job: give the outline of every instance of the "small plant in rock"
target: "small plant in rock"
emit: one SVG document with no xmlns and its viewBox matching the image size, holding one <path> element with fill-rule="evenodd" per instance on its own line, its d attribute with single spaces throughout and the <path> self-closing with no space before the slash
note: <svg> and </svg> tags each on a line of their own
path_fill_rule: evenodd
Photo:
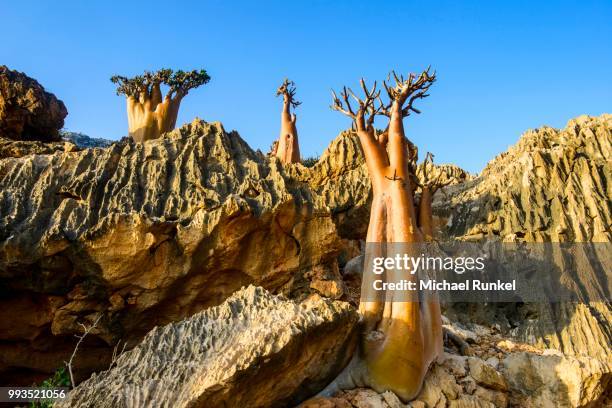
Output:
<svg viewBox="0 0 612 408">
<path fill-rule="evenodd" d="M 319 161 L 319 157 L 317 156 L 313 156 L 309 157 L 302 159 L 302 165 L 304 165 L 306 167 L 312 167 Z"/>
<path fill-rule="evenodd" d="M 63 388 L 70 387 L 71 385 L 70 377 L 66 367 L 59 367 L 52 376 L 42 382 L 39 387 L 48 389 Z M 43 401 L 39 402 L 31 402 L 28 408 L 52 408 L 53 404 L 53 401 Z"/>
</svg>

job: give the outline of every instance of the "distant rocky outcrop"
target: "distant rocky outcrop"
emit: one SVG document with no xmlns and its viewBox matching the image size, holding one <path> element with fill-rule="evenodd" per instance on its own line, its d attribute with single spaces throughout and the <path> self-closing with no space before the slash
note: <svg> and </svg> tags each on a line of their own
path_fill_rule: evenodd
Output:
<svg viewBox="0 0 612 408">
<path fill-rule="evenodd" d="M 115 142 L 106 139 L 92 138 L 80 133 L 61 131 L 61 141 L 46 142 L 38 141 L 28 141 L 14 140 L 0 137 L 0 159 L 9 158 L 19 158 L 30 155 L 48 155 L 57 152 L 76 152 L 83 149 L 107 147 Z"/>
<path fill-rule="evenodd" d="M 252 286 L 235 292 L 220 306 L 212 307 L 185 320 L 152 330 L 138 346 L 120 356 L 111 369 L 94 375 L 69 393 L 69 398 L 53 406 L 74 408 L 207 407 L 238 407 L 267 408 L 292 406 L 311 396 L 333 379 L 347 362 L 356 343 L 357 312 L 346 303 L 326 300 L 316 295 L 300 303 L 274 296 L 263 289 Z"/>
<path fill-rule="evenodd" d="M 68 113 L 64 104 L 51 93 L 47 92 L 37 81 L 20 72 L 11 70 L 5 66 L 0 66 L 0 137 L 15 140 L 37 140 L 46 142 L 62 140 L 58 131 L 64 126 L 64 119 Z"/>
<path fill-rule="evenodd" d="M 109 140 L 101 138 L 93 138 L 79 132 L 60 131 L 60 135 L 63 140 L 73 143 L 80 148 L 88 148 L 107 147 L 111 145 L 114 141 Z"/>
</svg>

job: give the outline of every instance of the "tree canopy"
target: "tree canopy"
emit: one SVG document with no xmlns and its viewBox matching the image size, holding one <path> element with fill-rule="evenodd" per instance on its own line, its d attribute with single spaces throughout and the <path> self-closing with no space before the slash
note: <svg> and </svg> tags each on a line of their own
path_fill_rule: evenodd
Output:
<svg viewBox="0 0 612 408">
<path fill-rule="evenodd" d="M 163 84 L 170 88 L 167 95 L 177 94 L 183 96 L 187 94 L 189 90 L 196 88 L 210 81 L 210 77 L 204 69 L 188 71 L 179 70 L 173 71 L 172 69 L 164 68 L 155 72 L 145 71 L 144 74 L 135 76 L 131 78 L 118 75 L 111 76 L 111 81 L 117 85 L 116 95 L 122 95 L 138 97 L 141 92 L 151 93 L 153 87 Z"/>
</svg>

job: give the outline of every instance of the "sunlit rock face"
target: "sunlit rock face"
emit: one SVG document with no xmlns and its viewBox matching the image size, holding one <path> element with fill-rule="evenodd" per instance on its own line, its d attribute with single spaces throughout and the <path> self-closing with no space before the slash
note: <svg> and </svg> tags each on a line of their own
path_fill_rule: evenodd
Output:
<svg viewBox="0 0 612 408">
<path fill-rule="evenodd" d="M 20 72 L 12 70 L 1 64 L 0 69 L 0 137 L 15 140 L 38 140 L 46 142 L 62 140 L 58 131 L 64 126 L 64 119 L 68 113 L 63 102 L 54 95 L 48 92 L 34 79 Z"/>
<path fill-rule="evenodd" d="M 612 238 L 612 165 L 612 115 L 606 114 L 597 117 L 581 116 L 569 121 L 565 129 L 559 130 L 547 127 L 529 131 L 522 135 L 517 144 L 491 161 L 477 178 L 455 186 L 448 187 L 434 201 L 434 211 L 440 217 L 441 235 L 471 241 L 498 240 L 508 242 L 610 242 Z M 602 302 L 588 304 L 542 303 L 533 304 L 509 305 L 483 308 L 473 305 L 464 310 L 469 318 L 497 324 L 517 339 L 539 345 L 544 348 L 552 347 L 569 354 L 607 358 L 610 354 L 611 335 L 609 329 L 612 319 L 609 304 Z M 580 268 L 580 276 L 570 278 L 578 282 L 587 282 L 594 277 L 589 268 Z"/>
<path fill-rule="evenodd" d="M 516 145 L 490 162 L 478 177 L 459 185 L 447 187 L 434 201 L 434 213 L 439 217 L 440 237 L 479 242 L 497 240 L 508 242 L 610 242 L 612 238 L 612 159 L 612 115 L 605 114 L 598 117 L 581 116 L 569 121 L 565 129 L 559 130 L 546 127 L 526 132 Z M 563 354 L 543 357 L 512 357 L 507 360 L 506 373 L 516 393 L 524 396 L 523 406 L 564 406 L 599 406 L 610 399 L 609 387 L 612 376 L 611 331 L 612 315 L 609 301 L 585 303 L 543 302 L 524 304 L 456 305 L 446 311 L 450 316 L 465 322 L 480 323 L 500 328 L 503 333 L 516 341 L 528 343 L 540 350 L 556 350 Z M 568 284 L 584 285 L 596 278 L 591 268 L 585 265 L 572 277 L 565 276 Z M 525 372 L 538 371 L 535 367 L 543 368 L 537 377 L 525 379 Z M 538 387 L 539 382 L 553 384 L 550 388 Z"/>
<path fill-rule="evenodd" d="M 357 139 L 347 133 L 333 142 L 318 164 L 311 168 L 298 165 L 285 166 L 254 151 L 234 132 L 227 133 L 220 125 L 197 120 L 154 141 L 138 144 L 126 139 L 107 148 L 42 150 L 36 142 L 21 146 L 19 151 L 0 160 L 0 313 L 16 317 L 0 322 L 0 377 L 30 379 L 49 374 L 64 363 L 74 345 L 74 334 L 81 332 L 80 322 L 91 322 L 100 314 L 104 315 L 74 364 L 83 374 L 105 366 L 115 344 L 120 341 L 135 342 L 156 325 L 177 321 L 220 302 L 244 285 L 257 284 L 273 292 L 302 297 L 313 292 L 337 299 L 343 295 L 338 261 L 346 247 L 341 235 L 357 238 L 365 231 L 369 188 Z"/>
<path fill-rule="evenodd" d="M 24 384 L 46 377 L 70 357 L 81 322 L 90 323 L 102 314 L 102 319 L 85 342 L 76 359 L 77 379 L 108 367 L 114 345 L 127 341 L 131 349 L 155 326 L 181 320 L 222 302 L 243 286 L 254 283 L 274 293 L 302 299 L 314 293 L 333 298 L 347 296 L 347 286 L 339 275 L 356 262 L 345 263 L 359 252 L 357 240 L 365 238 L 369 214 L 370 184 L 357 137 L 347 131 L 338 135 L 314 166 L 284 165 L 251 149 L 235 132 L 226 132 L 221 125 L 197 120 L 154 141 L 138 144 L 126 139 L 108 147 L 78 150 L 73 144 L 52 147 L 33 142 L 6 143 L 8 154 L 0 157 L 0 380 L 20 378 Z M 545 128 L 527 132 L 514 147 L 491 162 L 476 178 L 453 165 L 437 166 L 450 183 L 435 195 L 436 232 L 439 239 L 528 241 L 610 241 L 610 114 L 594 118 L 582 117 L 572 120 L 564 130 Z M 476 399 L 503 406 L 503 401 L 539 401 L 548 395 L 519 382 L 513 373 L 526 364 L 567 369 L 568 375 L 554 380 L 568 385 L 567 401 L 604 401 L 610 377 L 610 306 L 603 302 L 586 305 L 557 304 L 455 305 L 444 310 L 453 321 L 494 327 L 500 337 L 531 346 L 535 354 L 562 352 L 562 359 L 550 356 L 506 360 L 508 353 L 499 354 L 495 371 L 504 375 L 508 390 L 471 382 L 458 373 L 451 382 L 444 367 L 432 372 L 419 399 L 424 405 L 439 398 L 436 384 L 447 384 L 445 398 L 471 404 Z M 499 377 L 477 363 L 461 360 L 473 381 L 483 372 Z M 357 401 L 365 395 L 357 392 L 345 397 Z M 594 375 L 575 362 L 587 362 Z M 482 338 L 471 346 L 485 348 Z"/>
<path fill-rule="evenodd" d="M 568 122 L 566 128 L 561 130 L 545 127 L 528 131 L 522 135 L 517 144 L 488 163 L 479 176 L 465 183 L 445 189 L 445 194 L 437 196 L 434 205 L 438 213 L 447 217 L 449 235 L 466 239 L 497 238 L 507 241 L 524 240 L 528 242 L 610 242 L 612 238 L 612 212 L 610 206 L 612 199 L 612 167 L 610 163 L 612 155 L 612 115 L 604 114 L 598 117 L 581 116 Z"/>
</svg>

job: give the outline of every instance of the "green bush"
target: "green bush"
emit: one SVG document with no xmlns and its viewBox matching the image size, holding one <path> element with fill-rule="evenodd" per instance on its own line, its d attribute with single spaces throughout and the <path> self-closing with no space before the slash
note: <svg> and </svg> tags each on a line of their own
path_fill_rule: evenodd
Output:
<svg viewBox="0 0 612 408">
<path fill-rule="evenodd" d="M 65 367 L 61 367 L 57 369 L 53 376 L 45 380 L 40 384 L 39 388 L 57 388 L 66 387 L 70 388 L 71 384 L 69 374 Z M 52 408 L 53 404 L 53 401 L 43 401 L 39 402 L 34 402 L 30 403 L 29 408 Z"/>
<path fill-rule="evenodd" d="M 306 167 L 312 167 L 318 162 L 319 158 L 318 156 L 310 156 L 312 157 L 308 157 L 301 160 L 303 166 L 304 165 Z"/>
</svg>

